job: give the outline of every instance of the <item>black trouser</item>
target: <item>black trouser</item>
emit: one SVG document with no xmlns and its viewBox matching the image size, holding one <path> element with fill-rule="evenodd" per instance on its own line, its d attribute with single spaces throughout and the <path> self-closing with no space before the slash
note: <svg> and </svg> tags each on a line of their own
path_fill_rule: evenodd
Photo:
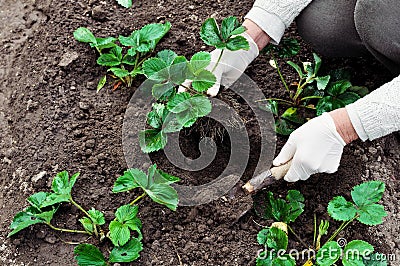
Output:
<svg viewBox="0 0 400 266">
<path fill-rule="evenodd" d="M 400 73 L 400 0 L 313 0 L 309 6 L 304 10 L 297 19 L 297 24 L 299 33 L 305 41 L 311 44 L 317 52 L 327 56 L 359 56 L 369 52 L 373 55 L 391 71 L 398 74 Z"/>
</svg>

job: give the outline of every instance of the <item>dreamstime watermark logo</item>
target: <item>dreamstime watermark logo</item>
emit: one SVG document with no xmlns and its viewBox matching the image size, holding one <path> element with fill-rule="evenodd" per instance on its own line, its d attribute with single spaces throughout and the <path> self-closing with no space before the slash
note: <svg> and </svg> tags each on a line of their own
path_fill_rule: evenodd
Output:
<svg viewBox="0 0 400 266">
<path fill-rule="evenodd" d="M 390 261 L 396 261 L 396 254 L 388 254 L 374 253 L 373 250 L 366 248 L 363 250 L 356 245 L 353 247 L 347 247 L 347 240 L 343 238 L 339 238 L 337 241 L 337 245 L 330 245 L 326 247 L 321 248 L 318 252 L 313 249 L 308 249 L 302 250 L 292 249 L 288 250 L 282 249 L 278 250 L 270 249 L 266 246 L 264 248 L 257 251 L 257 258 L 261 260 L 274 259 L 279 259 L 283 261 L 291 259 L 298 261 L 300 260 L 305 261 L 311 260 L 322 261 L 336 261 L 340 259 L 348 261 L 358 261 L 360 260 L 377 262 Z"/>
<path fill-rule="evenodd" d="M 215 98 L 210 98 L 212 105 L 212 112 L 206 116 L 219 122 L 226 130 L 231 143 L 231 148 L 229 162 L 220 175 L 209 183 L 197 186 L 172 185 L 178 191 L 180 205 L 189 206 L 204 204 L 219 198 L 224 195 L 239 181 L 247 166 L 250 155 L 250 141 L 244 120 L 235 110 L 233 106 Z M 150 155 L 142 153 L 139 144 L 139 132 L 146 129 L 147 114 L 151 111 L 152 105 L 155 101 L 152 92 L 154 82 L 147 80 L 135 91 L 125 112 L 122 131 L 122 141 L 125 159 L 129 168 L 147 168 L 151 163 Z M 251 78 L 243 74 L 229 89 L 244 100 L 251 109 L 258 124 L 261 139 L 259 160 L 254 174 L 258 174 L 268 169 L 271 165 L 275 151 L 276 138 L 274 128 L 274 119 L 272 113 L 262 110 L 258 101 L 265 98 L 261 90 Z M 209 166 L 216 156 L 216 145 L 212 139 L 202 138 L 199 143 L 200 157 L 195 159 L 188 158 L 182 152 L 179 144 L 179 132 L 167 133 L 167 144 L 163 150 L 170 163 L 179 168 L 188 171 L 199 171 Z M 232 127 L 232 121 L 236 123 Z"/>
</svg>

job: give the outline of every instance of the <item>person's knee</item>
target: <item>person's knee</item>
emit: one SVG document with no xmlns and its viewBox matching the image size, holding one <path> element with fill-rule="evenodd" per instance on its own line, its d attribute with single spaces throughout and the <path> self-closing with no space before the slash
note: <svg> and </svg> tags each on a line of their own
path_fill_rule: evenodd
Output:
<svg viewBox="0 0 400 266">
<path fill-rule="evenodd" d="M 374 56 L 388 67 L 393 69 L 394 72 L 398 72 L 400 64 L 400 18 L 399 14 L 400 10 L 400 2 L 397 0 L 378 1 L 374 0 L 358 0 L 355 9 L 355 26 L 360 37 L 364 44 Z"/>
<path fill-rule="evenodd" d="M 314 0 L 300 15 L 296 21 L 299 33 L 306 42 L 310 43 L 317 52 L 327 56 L 358 56 L 365 53 L 365 49 L 363 49 L 362 44 L 355 27 L 354 20 L 354 8 L 357 0 L 344 1 L 330 0 Z"/>
</svg>

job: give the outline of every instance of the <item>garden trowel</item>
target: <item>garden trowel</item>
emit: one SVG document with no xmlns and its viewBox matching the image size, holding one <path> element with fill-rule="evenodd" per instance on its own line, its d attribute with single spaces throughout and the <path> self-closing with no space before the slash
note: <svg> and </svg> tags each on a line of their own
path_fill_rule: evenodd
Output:
<svg viewBox="0 0 400 266">
<path fill-rule="evenodd" d="M 272 184 L 281 179 L 285 176 L 289 169 L 291 165 L 291 160 L 286 163 L 282 165 L 277 167 L 273 167 L 266 171 L 265 171 L 249 180 L 246 184 L 242 185 L 241 186 L 240 181 L 229 193 L 229 197 L 240 202 L 235 202 L 235 207 L 237 210 L 237 216 L 233 223 L 234 224 L 250 210 L 251 210 L 253 206 L 253 202 L 252 195 L 264 188 Z"/>
</svg>

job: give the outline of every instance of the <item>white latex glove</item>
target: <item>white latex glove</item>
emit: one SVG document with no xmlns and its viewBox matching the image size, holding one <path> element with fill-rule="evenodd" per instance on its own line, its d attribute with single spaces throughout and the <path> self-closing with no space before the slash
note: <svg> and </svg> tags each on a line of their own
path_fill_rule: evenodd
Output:
<svg viewBox="0 0 400 266">
<path fill-rule="evenodd" d="M 227 87 L 231 86 L 243 73 L 250 63 L 258 56 L 259 52 L 258 46 L 254 41 L 246 32 L 240 35 L 245 37 L 249 43 L 249 50 L 244 50 L 232 51 L 225 49 L 219 63 L 213 72 L 216 77 L 216 83 L 212 87 L 207 90 L 207 94 L 213 97 L 217 95 L 219 91 L 220 85 Z M 221 51 L 220 49 L 216 49 L 211 52 L 211 62 L 209 66 L 207 66 L 206 70 L 212 71 L 220 55 Z M 191 81 L 185 81 L 183 85 L 187 87 L 191 85 Z M 178 92 L 183 92 L 187 89 L 181 86 L 178 88 Z"/>
<path fill-rule="evenodd" d="M 308 179 L 310 175 L 323 172 L 328 173 L 332 173 L 337 171 L 342 156 L 343 148 L 346 144 L 337 131 L 335 124 L 330 114 L 326 113 L 316 118 L 312 119 L 293 132 L 277 157 L 273 161 L 273 166 L 278 166 L 283 164 L 293 158 L 291 166 L 284 179 L 289 182 Z"/>
</svg>

